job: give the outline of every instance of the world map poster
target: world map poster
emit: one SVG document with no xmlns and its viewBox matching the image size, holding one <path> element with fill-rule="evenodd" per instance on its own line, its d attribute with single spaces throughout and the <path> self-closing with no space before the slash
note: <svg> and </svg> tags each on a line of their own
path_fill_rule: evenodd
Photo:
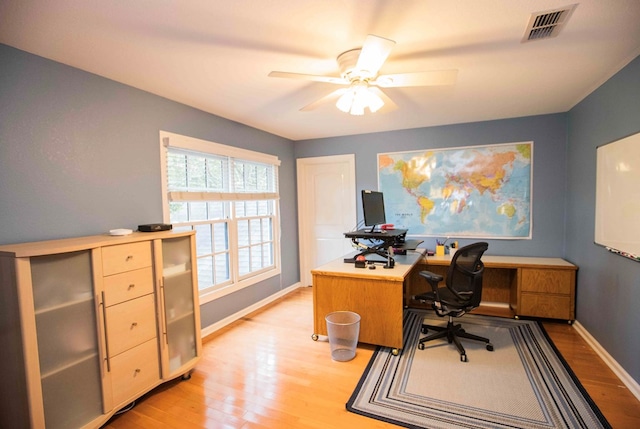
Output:
<svg viewBox="0 0 640 429">
<path fill-rule="evenodd" d="M 514 143 L 467 147 L 378 154 L 378 170 L 379 190 L 383 192 L 387 223 L 393 223 L 395 228 L 408 229 L 408 235 L 443 237 L 510 239 L 531 238 L 532 225 L 531 212 L 533 142 Z"/>
</svg>

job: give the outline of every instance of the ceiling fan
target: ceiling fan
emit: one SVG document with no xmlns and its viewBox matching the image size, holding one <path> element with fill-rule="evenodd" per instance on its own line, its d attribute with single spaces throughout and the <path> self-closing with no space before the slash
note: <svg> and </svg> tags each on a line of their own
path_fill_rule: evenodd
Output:
<svg viewBox="0 0 640 429">
<path fill-rule="evenodd" d="M 339 55 L 337 61 L 340 71 L 340 77 L 314 75 L 277 71 L 269 72 L 269 77 L 293 78 L 348 86 L 338 89 L 319 99 L 303 107 L 300 111 L 310 111 L 325 103 L 337 100 L 336 105 L 340 110 L 356 115 L 362 115 L 367 108 L 373 113 L 385 105 L 392 109 L 398 107 L 380 88 L 423 86 L 450 85 L 454 84 L 457 76 L 457 70 L 443 70 L 381 75 L 377 75 L 395 44 L 395 41 L 374 35 L 367 35 L 362 48 L 349 50 Z"/>
</svg>

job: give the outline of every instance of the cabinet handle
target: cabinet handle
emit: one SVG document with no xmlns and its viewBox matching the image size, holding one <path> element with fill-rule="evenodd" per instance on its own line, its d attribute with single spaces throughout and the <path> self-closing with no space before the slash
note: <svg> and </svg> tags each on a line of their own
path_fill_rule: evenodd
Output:
<svg viewBox="0 0 640 429">
<path fill-rule="evenodd" d="M 136 377 L 141 371 L 141 369 L 137 368 L 136 368 L 134 372 L 134 377 Z"/>
<path fill-rule="evenodd" d="M 135 286 L 135 284 L 131 283 L 133 284 L 129 284 L 128 288 L 129 290 L 134 288 Z"/>
<path fill-rule="evenodd" d="M 131 327 L 132 329 L 138 325 L 138 324 L 137 322 L 133 322 L 131 325 Z"/>
<path fill-rule="evenodd" d="M 129 255 L 126 257 L 126 261 L 129 261 L 133 259 L 133 255 Z"/>
<path fill-rule="evenodd" d="M 110 372 L 109 346 L 108 340 L 107 327 L 107 321 L 106 310 L 104 305 L 105 299 L 105 293 L 103 290 L 101 293 L 101 301 L 100 305 L 102 306 L 102 310 L 104 325 L 104 340 L 106 356 L 105 359 L 107 363 L 107 371 Z"/>
<path fill-rule="evenodd" d="M 163 346 L 168 346 L 167 325 L 167 320 L 166 312 L 162 312 L 161 317 L 163 324 L 163 335 L 164 341 L 162 342 Z M 163 278 L 160 278 L 159 282 L 161 298 L 161 303 L 163 311 L 166 306 L 166 299 Z"/>
</svg>

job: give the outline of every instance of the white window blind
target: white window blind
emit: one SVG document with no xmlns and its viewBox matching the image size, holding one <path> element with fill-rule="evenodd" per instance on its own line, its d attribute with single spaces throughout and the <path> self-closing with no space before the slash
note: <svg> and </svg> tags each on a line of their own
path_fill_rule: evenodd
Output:
<svg viewBox="0 0 640 429">
<path fill-rule="evenodd" d="M 174 229 L 192 229 L 196 231 L 196 246 L 199 288 L 202 303 L 280 273 L 279 215 L 278 172 L 279 160 L 273 156 L 169 133 L 161 132 L 162 170 L 164 221 L 173 224 Z"/>
</svg>

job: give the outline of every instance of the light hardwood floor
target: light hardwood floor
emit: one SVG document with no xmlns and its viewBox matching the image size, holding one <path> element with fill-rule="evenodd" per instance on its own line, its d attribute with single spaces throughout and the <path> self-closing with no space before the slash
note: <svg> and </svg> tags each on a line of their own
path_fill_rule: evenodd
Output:
<svg viewBox="0 0 640 429">
<path fill-rule="evenodd" d="M 110 429 L 170 428 L 223 428 L 246 429 L 284 428 L 318 429 L 369 428 L 399 428 L 392 425 L 347 412 L 345 405 L 374 351 L 374 346 L 359 345 L 355 359 L 348 362 L 331 361 L 329 344 L 326 340 L 313 341 L 312 289 L 304 287 L 296 290 L 272 304 L 241 319 L 204 339 L 203 356 L 189 381 L 176 380 L 159 387 L 139 400 L 133 409 L 114 418 L 104 427 Z M 614 428 L 640 428 L 640 403 L 575 331 L 573 327 L 563 323 L 544 323 L 545 328 L 586 389 Z"/>
</svg>

